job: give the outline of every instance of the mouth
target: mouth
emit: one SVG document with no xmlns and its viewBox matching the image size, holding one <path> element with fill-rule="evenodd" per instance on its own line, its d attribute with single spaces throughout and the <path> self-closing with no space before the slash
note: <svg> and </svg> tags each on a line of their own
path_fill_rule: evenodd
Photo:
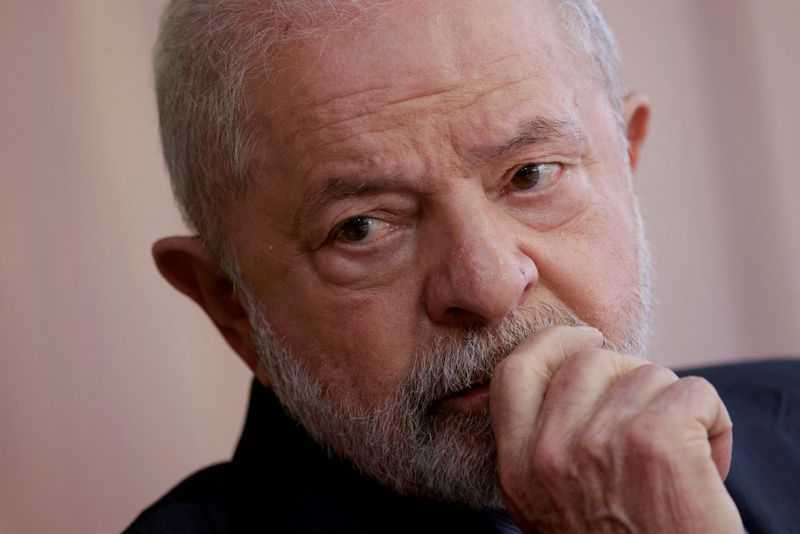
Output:
<svg viewBox="0 0 800 534">
<path fill-rule="evenodd" d="M 448 412 L 479 412 L 488 408 L 489 396 L 489 381 L 486 380 L 444 397 L 439 403 L 439 409 Z"/>
</svg>

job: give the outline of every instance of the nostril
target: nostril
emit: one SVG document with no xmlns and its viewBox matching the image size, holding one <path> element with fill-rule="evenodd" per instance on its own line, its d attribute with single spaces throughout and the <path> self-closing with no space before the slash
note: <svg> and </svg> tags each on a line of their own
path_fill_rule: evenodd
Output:
<svg viewBox="0 0 800 534">
<path fill-rule="evenodd" d="M 523 296 L 527 296 L 531 291 L 533 291 L 534 286 L 534 282 L 529 282 L 524 288 L 522 292 Z"/>
<path fill-rule="evenodd" d="M 517 303 L 518 307 L 526 305 L 525 303 L 530 295 L 530 293 L 534 290 L 535 284 L 534 282 L 530 282 L 526 284 L 526 285 L 522 291 L 521 291 L 519 299 Z"/>
<path fill-rule="evenodd" d="M 485 322 L 482 317 L 475 313 L 460 307 L 450 307 L 445 310 L 445 314 L 451 322 L 463 325 L 473 325 L 482 324 Z"/>
</svg>

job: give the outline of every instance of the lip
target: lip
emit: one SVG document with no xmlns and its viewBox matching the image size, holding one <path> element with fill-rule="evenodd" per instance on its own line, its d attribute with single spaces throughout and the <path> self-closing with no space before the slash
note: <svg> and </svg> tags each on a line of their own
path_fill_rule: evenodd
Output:
<svg viewBox="0 0 800 534">
<path fill-rule="evenodd" d="M 469 388 L 455 394 L 449 396 L 441 400 L 440 405 L 440 409 L 451 412 L 477 412 L 483 410 L 488 407 L 489 397 L 489 383 L 487 382 Z"/>
</svg>

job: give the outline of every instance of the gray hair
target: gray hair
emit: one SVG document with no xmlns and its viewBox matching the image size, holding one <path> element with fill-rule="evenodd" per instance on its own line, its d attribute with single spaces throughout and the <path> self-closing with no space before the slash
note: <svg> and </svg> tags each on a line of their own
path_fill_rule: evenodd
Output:
<svg viewBox="0 0 800 534">
<path fill-rule="evenodd" d="M 196 0 L 172 0 L 164 12 L 154 55 L 156 87 L 162 145 L 173 191 L 187 224 L 198 233 L 229 272 L 233 265 L 227 251 L 224 228 L 227 211 L 235 200 L 245 193 L 252 173 L 252 161 L 259 137 L 245 98 L 248 89 L 268 74 L 268 58 L 282 42 L 302 36 L 302 32 L 311 28 L 318 12 L 338 13 L 341 20 L 365 10 L 373 3 L 367 0 Z M 616 42 L 594 0 L 555 0 L 558 4 L 568 42 L 580 53 L 588 55 L 595 73 L 605 83 L 613 107 L 619 113 L 624 92 L 620 71 L 620 57 Z M 285 30 L 289 21 L 300 29 Z"/>
</svg>

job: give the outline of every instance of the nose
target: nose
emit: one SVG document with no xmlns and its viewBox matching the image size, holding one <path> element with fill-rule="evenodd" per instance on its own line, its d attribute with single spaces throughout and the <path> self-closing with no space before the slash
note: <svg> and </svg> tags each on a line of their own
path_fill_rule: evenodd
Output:
<svg viewBox="0 0 800 534">
<path fill-rule="evenodd" d="M 435 265 L 429 274 L 426 282 L 425 303 L 427 314 L 434 323 L 452 326 L 474 325 L 495 326 L 523 302 L 538 280 L 538 271 L 532 258 L 522 250 L 519 229 L 487 199 L 479 206 L 465 214 L 463 210 L 452 210 L 442 227 L 437 228 L 434 250 L 438 251 Z"/>
</svg>

